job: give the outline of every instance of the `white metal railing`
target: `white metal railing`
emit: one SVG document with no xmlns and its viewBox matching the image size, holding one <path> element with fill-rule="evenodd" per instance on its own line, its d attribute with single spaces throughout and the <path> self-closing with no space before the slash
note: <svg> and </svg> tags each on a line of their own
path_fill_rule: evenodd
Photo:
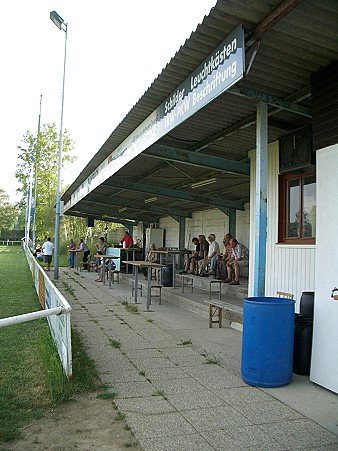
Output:
<svg viewBox="0 0 338 451">
<path fill-rule="evenodd" d="M 34 285 L 41 305 L 43 310 L 13 317 L 12 319 L 17 318 L 18 322 L 24 322 L 39 318 L 46 317 L 50 329 L 51 335 L 55 343 L 65 373 L 69 378 L 72 374 L 71 332 L 70 319 L 71 306 L 64 297 L 54 285 L 52 281 L 47 276 L 45 272 L 35 259 L 27 245 L 23 242 L 22 244 L 32 275 Z"/>
<path fill-rule="evenodd" d="M 21 241 L 19 240 L 0 240 L 0 245 L 5 246 L 13 245 L 11 246 L 15 245 L 13 244 L 21 245 Z"/>
<path fill-rule="evenodd" d="M 36 319 L 43 318 L 53 315 L 59 315 L 70 312 L 69 310 L 61 307 L 58 307 L 45 310 L 33 312 L 6 318 L 0 319 L 0 328 L 5 327 L 10 325 L 19 324 L 25 322 L 31 321 Z"/>
</svg>

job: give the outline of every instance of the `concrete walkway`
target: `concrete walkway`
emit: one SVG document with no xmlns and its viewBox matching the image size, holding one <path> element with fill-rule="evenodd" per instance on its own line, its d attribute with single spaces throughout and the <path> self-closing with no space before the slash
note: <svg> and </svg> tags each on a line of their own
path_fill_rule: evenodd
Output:
<svg viewBox="0 0 338 451">
<path fill-rule="evenodd" d="M 230 328 L 209 329 L 207 318 L 164 301 L 160 307 L 155 297 L 152 306 L 153 312 L 145 312 L 145 297 L 140 298 L 142 303 L 137 306 L 139 314 L 131 313 L 123 304 L 131 301 L 131 287 L 124 283 L 114 284 L 112 289 L 95 282 L 97 274 L 66 269 L 62 269 L 56 285 L 72 306 L 71 322 L 81 334 L 91 358 L 95 360 L 102 381 L 108 385 L 110 390 L 117 393 L 116 403 L 140 444 L 146 451 L 169 450 L 181 451 L 236 450 L 338 450 L 338 396 L 313 384 L 304 376 L 294 376 L 292 383 L 285 387 L 264 390 L 246 385 L 240 376 L 241 333 Z"/>
</svg>

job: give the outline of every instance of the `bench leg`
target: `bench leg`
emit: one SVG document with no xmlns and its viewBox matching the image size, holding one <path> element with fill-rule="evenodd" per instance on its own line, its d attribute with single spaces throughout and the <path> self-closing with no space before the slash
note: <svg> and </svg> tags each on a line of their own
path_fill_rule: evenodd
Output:
<svg viewBox="0 0 338 451">
<path fill-rule="evenodd" d="M 218 318 L 219 328 L 223 327 L 222 326 L 222 308 L 219 307 L 218 310 Z"/>
<path fill-rule="evenodd" d="M 213 307 L 210 303 L 209 306 L 209 328 L 212 328 L 212 323 L 213 323 L 212 319 L 213 315 Z"/>
<path fill-rule="evenodd" d="M 218 323 L 219 324 L 219 328 L 222 328 L 222 312 L 223 308 L 221 307 L 215 307 L 215 309 L 214 311 L 214 306 L 211 304 L 209 304 L 209 328 L 212 328 L 212 324 L 214 323 Z M 217 314 L 218 318 L 218 321 L 213 321 L 213 317 Z"/>
</svg>

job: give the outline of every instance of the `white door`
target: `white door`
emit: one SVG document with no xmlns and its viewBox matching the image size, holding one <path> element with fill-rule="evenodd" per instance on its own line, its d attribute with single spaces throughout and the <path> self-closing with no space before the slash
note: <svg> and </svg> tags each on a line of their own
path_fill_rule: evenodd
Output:
<svg viewBox="0 0 338 451">
<path fill-rule="evenodd" d="M 314 330 L 310 380 L 338 394 L 338 301 L 331 297 L 333 288 L 338 287 L 338 144 L 317 151 L 317 175 L 316 179 L 317 193 L 316 236 L 315 291 Z"/>
</svg>

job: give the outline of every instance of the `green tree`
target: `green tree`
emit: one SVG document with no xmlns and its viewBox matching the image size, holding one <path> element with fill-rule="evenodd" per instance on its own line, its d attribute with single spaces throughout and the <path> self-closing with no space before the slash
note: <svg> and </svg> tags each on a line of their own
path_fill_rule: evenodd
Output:
<svg viewBox="0 0 338 451">
<path fill-rule="evenodd" d="M 27 131 L 22 140 L 23 145 L 18 147 L 18 161 L 15 176 L 18 181 L 20 186 L 17 190 L 21 195 L 21 199 L 19 203 L 19 207 L 22 212 L 26 212 L 27 202 L 27 191 L 30 184 L 31 173 L 37 176 L 35 178 L 37 184 L 36 189 L 37 194 L 35 211 L 36 215 L 36 238 L 40 240 L 44 239 L 47 235 L 54 236 L 55 209 L 54 208 L 56 196 L 57 174 L 58 147 L 59 143 L 58 134 L 55 123 L 43 125 L 40 130 L 39 135 Z M 66 130 L 63 134 L 62 159 L 61 168 L 75 161 L 75 157 L 71 155 L 74 145 Z M 20 217 L 24 217 L 23 213 Z"/>
<path fill-rule="evenodd" d="M 8 233 L 9 231 L 13 230 L 16 219 L 17 221 L 18 214 L 17 210 L 14 205 L 10 204 L 9 197 L 4 190 L 0 188 L 0 236 L 5 237 L 4 235 Z"/>
</svg>

